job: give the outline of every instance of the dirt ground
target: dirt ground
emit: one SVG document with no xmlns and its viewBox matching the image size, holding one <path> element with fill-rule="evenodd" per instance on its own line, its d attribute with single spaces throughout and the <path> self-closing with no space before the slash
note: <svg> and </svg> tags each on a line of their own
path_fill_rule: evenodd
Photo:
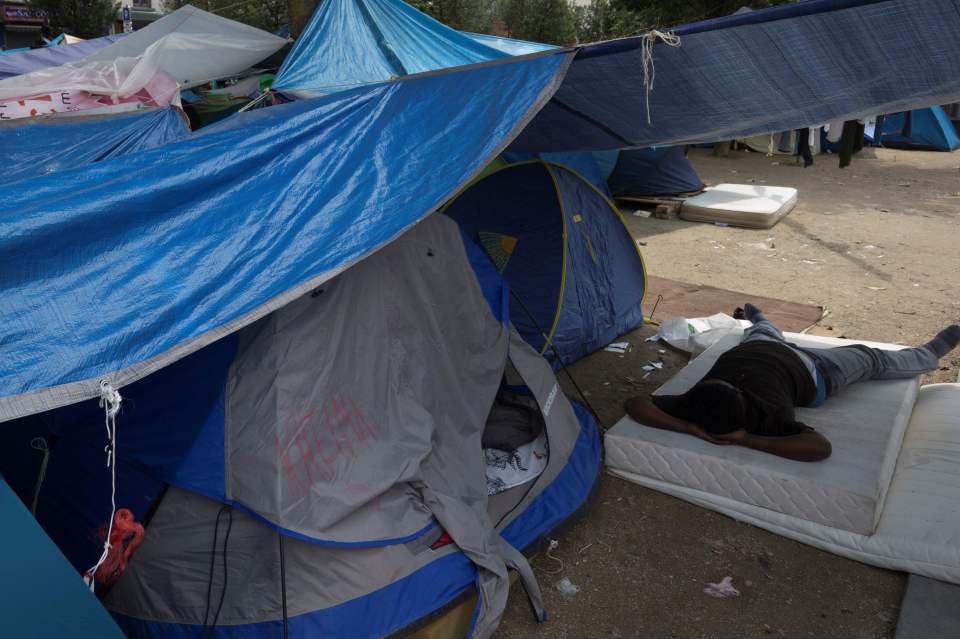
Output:
<svg viewBox="0 0 960 639">
<path fill-rule="evenodd" d="M 847 337 L 911 344 L 922 342 L 946 324 L 960 321 L 960 154 L 867 149 L 847 169 L 839 170 L 836 156 L 819 155 L 813 168 L 795 166 L 792 159 L 737 151 L 722 159 L 705 150 L 691 150 L 690 158 L 706 184 L 728 182 L 791 186 L 800 190 L 796 210 L 771 230 L 753 230 L 626 215 L 631 232 L 641 241 L 648 272 L 668 278 L 823 306 L 827 313 L 820 323 Z M 541 551 L 532 562 L 544 591 L 551 621 L 538 626 L 533 620 L 521 588 L 514 588 L 498 637 L 632 637 L 728 639 L 782 637 L 873 639 L 893 637 L 906 578 L 903 574 L 869 567 L 809 547 L 602 473 L 595 499 L 583 518 L 559 536 L 559 546 L 548 555 Z M 631 395 L 651 392 L 684 364 L 687 356 L 643 340 L 655 330 L 646 326 L 626 336 L 633 348 L 625 357 L 601 351 L 575 364 L 571 370 L 607 429 L 622 416 L 622 401 Z M 742 596 L 718 600 L 703 594 L 704 586 L 730 575 Z M 957 381 L 960 355 L 951 355 L 925 382 Z M 643 380 L 640 365 L 662 357 L 665 367 Z M 555 584 L 565 576 L 580 592 L 563 595 Z M 564 380 L 568 395 L 576 397 L 574 389 Z"/>
</svg>

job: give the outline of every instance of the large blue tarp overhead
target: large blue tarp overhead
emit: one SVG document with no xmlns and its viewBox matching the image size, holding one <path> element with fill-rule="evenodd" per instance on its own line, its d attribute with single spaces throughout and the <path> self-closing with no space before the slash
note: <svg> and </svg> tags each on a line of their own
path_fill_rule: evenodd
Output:
<svg viewBox="0 0 960 639">
<path fill-rule="evenodd" d="M 118 388 L 170 363 L 284 305 L 390 241 L 441 204 L 494 158 L 552 94 L 570 55 L 559 53 L 424 76 L 240 114 L 175 143 L 6 186 L 0 207 L 0 320 L 4 328 L 0 342 L 0 420 L 32 413 L 99 395 L 98 380 L 107 376 Z"/>
<path fill-rule="evenodd" d="M 40 176 L 159 146 L 184 138 L 191 132 L 184 118 L 174 107 L 120 115 L 31 119 L 12 121 L 0 127 L 0 185 Z"/>
<path fill-rule="evenodd" d="M 67 45 L 52 46 L 0 55 L 0 79 L 28 73 L 41 69 L 61 65 L 81 59 L 122 38 L 124 34 L 106 36 Z"/>
<path fill-rule="evenodd" d="M 716 141 L 819 124 L 834 119 L 866 116 L 952 102 L 960 99 L 960 75 L 956 71 L 960 53 L 960 2 L 956 0 L 930 0 L 920 3 L 907 0 L 867 1 L 820 0 L 764 10 L 679 28 L 680 46 L 672 47 L 659 41 L 653 46 L 652 65 L 655 76 L 647 110 L 641 36 L 581 47 L 559 91 L 511 147 L 519 151 L 594 150 Z"/>
<path fill-rule="evenodd" d="M 318 8 L 285 60 L 273 84 L 273 89 L 305 95 L 320 95 L 342 90 L 362 84 L 376 83 L 411 74 L 499 59 L 510 55 L 445 26 L 400 0 L 325 0 Z"/>
</svg>

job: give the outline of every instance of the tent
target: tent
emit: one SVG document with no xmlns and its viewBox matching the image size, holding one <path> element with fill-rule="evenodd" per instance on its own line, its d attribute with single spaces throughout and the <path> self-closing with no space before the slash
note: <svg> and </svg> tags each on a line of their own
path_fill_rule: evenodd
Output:
<svg viewBox="0 0 960 639">
<path fill-rule="evenodd" d="M 681 146 L 675 146 L 621 151 L 608 181 L 611 191 L 619 197 L 662 195 L 703 191 L 704 184 L 687 158 L 685 148 Z"/>
<path fill-rule="evenodd" d="M 645 288 L 645 273 L 642 258 L 615 205 L 592 184 L 568 167 L 539 160 L 512 164 L 488 175 L 459 195 L 445 210 L 475 242 L 483 247 L 508 283 L 517 301 L 511 307 L 511 320 L 524 339 L 557 366 L 567 364 L 599 348 L 643 322 L 641 303 Z"/>
<path fill-rule="evenodd" d="M 943 108 L 938 106 L 885 115 L 882 122 L 882 132 L 879 142 L 882 146 L 904 149 L 946 151 L 952 151 L 960 146 L 960 137 Z M 871 142 L 875 142 L 875 137 L 867 140 Z"/>
<path fill-rule="evenodd" d="M 482 634 L 498 619 L 507 594 L 507 566 L 518 568 L 537 606 L 540 600 L 531 571 L 519 553 L 576 512 L 588 497 L 600 466 L 599 431 L 591 416 L 565 399 L 547 363 L 509 328 L 506 294 L 492 264 L 446 217 L 431 217 L 370 258 L 259 321 L 124 389 L 126 411 L 118 419 L 120 471 L 117 502 L 148 524 L 133 560 L 103 600 L 128 637 L 185 636 L 206 625 L 204 636 L 276 636 L 283 626 L 294 636 L 384 636 L 400 631 L 478 587 L 483 593 Z M 103 410 L 91 401 L 12 423 L 1 432 L 0 469 L 18 485 L 25 502 L 37 495 L 37 516 L 80 571 L 91 565 L 99 549 L 91 532 L 109 518 L 109 472 L 103 466 Z M 526 418 L 531 410 L 514 406 L 520 397 L 534 407 L 548 459 L 541 470 L 489 489 L 497 466 L 484 462 L 487 438 L 517 433 L 517 417 Z M 211 539 L 223 561 L 209 570 Z M 39 438 L 50 455 L 43 461 L 35 449 Z"/>
<path fill-rule="evenodd" d="M 0 185 L 44 175 L 163 145 L 186 137 L 191 132 L 184 118 L 175 108 L 168 107 L 121 114 L 89 116 L 79 115 L 50 118 L 37 118 L 0 123 L 0 165 L 4 167 L 0 177 Z"/>
</svg>

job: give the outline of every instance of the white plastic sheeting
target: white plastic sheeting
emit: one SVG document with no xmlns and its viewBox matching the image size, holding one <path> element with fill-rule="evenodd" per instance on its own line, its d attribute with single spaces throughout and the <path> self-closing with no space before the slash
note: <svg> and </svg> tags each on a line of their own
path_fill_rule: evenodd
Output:
<svg viewBox="0 0 960 639">
<path fill-rule="evenodd" d="M 137 57 L 145 54 L 162 40 L 164 44 L 153 54 L 158 69 L 175 79 L 182 88 L 191 88 L 215 79 L 236 75 L 264 59 L 284 46 L 286 40 L 265 31 L 203 11 L 190 5 L 186 5 L 156 22 L 85 58 L 83 62 L 106 62 L 125 57 Z"/>
<path fill-rule="evenodd" d="M 146 28 L 103 49 L 80 61 L 57 67 L 52 67 L 0 81 L 0 100 L 65 92 L 84 92 L 111 96 L 116 100 L 146 90 L 157 105 L 179 104 L 178 88 L 188 88 L 242 72 L 282 47 L 286 40 L 260 30 L 204 12 L 191 6 L 185 6 Z"/>
</svg>

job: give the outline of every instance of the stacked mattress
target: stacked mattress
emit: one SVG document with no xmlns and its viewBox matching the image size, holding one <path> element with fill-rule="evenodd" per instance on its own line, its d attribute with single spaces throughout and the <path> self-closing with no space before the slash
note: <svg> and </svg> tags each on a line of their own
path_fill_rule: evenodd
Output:
<svg viewBox="0 0 960 639">
<path fill-rule="evenodd" d="M 797 190 L 790 187 L 765 186 L 738 184 L 721 184 L 707 188 L 703 193 L 684 199 L 680 212 L 680 217 L 686 220 L 719 223 L 750 228 L 770 228 L 777 223 L 795 207 L 797 200 Z"/>
<path fill-rule="evenodd" d="M 798 419 L 821 431 L 834 444 L 831 459 L 816 463 L 796 462 L 736 446 L 716 446 L 687 435 L 645 427 L 626 417 L 606 434 L 606 464 L 612 473 L 633 482 L 659 490 L 810 545 L 877 566 L 895 568 L 960 584 L 960 384 L 931 385 L 918 392 L 918 379 L 875 381 L 850 387 L 818 409 L 798 409 Z M 712 346 L 658 390 L 657 394 L 681 394 L 701 378 L 721 353 L 739 342 L 739 333 L 734 333 Z M 855 342 L 787 333 L 789 340 L 807 347 L 831 347 Z M 897 348 L 866 342 L 874 347 Z"/>
</svg>

